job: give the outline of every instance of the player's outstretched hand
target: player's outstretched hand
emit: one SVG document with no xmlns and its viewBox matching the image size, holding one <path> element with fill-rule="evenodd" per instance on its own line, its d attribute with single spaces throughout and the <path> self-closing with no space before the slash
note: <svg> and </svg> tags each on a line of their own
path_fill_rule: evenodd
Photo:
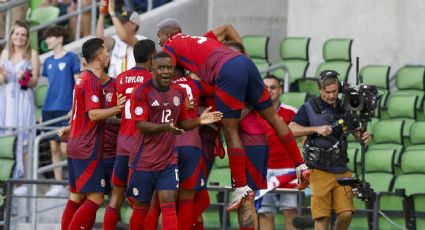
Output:
<svg viewBox="0 0 425 230">
<path fill-rule="evenodd" d="M 63 141 L 67 140 L 70 133 L 70 126 L 65 126 L 67 127 L 62 127 L 57 130 L 57 133 L 61 140 Z"/>
<path fill-rule="evenodd" d="M 172 119 L 171 119 L 168 124 L 169 126 L 169 131 L 174 134 L 177 135 L 183 134 L 184 132 L 184 130 L 179 128 L 175 126 Z"/>
<path fill-rule="evenodd" d="M 126 99 L 125 95 L 121 94 L 118 94 L 117 97 L 117 105 L 120 110 L 124 107 L 126 100 Z"/>
<path fill-rule="evenodd" d="M 202 112 L 199 118 L 200 119 L 200 123 L 201 125 L 210 124 L 221 120 L 223 116 L 222 112 L 216 111 L 211 112 L 212 107 L 210 106 Z"/>
</svg>

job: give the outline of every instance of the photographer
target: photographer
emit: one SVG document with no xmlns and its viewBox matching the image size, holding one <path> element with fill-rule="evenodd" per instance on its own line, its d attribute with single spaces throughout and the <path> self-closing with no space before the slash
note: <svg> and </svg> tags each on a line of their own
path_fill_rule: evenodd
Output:
<svg viewBox="0 0 425 230">
<path fill-rule="evenodd" d="M 318 84 L 320 95 L 307 101 L 293 118 L 289 126 L 295 137 L 307 135 L 307 139 L 304 145 L 304 157 L 307 167 L 311 170 L 310 179 L 310 184 L 312 192 L 311 208 L 312 216 L 314 220 L 315 229 L 327 229 L 331 210 L 335 210 L 337 217 L 335 225 L 335 229 L 339 230 L 348 228 L 354 211 L 351 187 L 339 185 L 336 179 L 340 177 L 351 177 L 351 172 L 348 171 L 347 165 L 348 159 L 347 155 L 346 124 L 352 124 L 351 119 L 344 107 L 341 100 L 337 99 L 341 88 L 337 72 L 332 70 L 326 70 L 320 73 L 320 78 Z M 357 139 L 361 139 L 366 145 L 370 139 L 370 135 L 365 131 L 362 136 L 360 131 L 355 131 L 355 135 Z"/>
</svg>

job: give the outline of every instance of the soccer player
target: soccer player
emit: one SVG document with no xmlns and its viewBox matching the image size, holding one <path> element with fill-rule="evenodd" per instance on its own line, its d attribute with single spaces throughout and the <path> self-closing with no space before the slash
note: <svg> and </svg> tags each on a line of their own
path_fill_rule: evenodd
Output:
<svg viewBox="0 0 425 230">
<path fill-rule="evenodd" d="M 270 183 L 272 177 L 278 177 L 282 175 L 291 175 L 295 178 L 295 166 L 305 163 L 299 151 L 289 151 L 281 144 L 275 131 L 263 120 L 262 121 L 263 127 L 265 127 L 267 139 L 269 147 L 269 154 L 267 174 L 267 178 Z M 279 195 L 275 194 L 267 194 L 262 197 L 261 207 L 258 211 L 259 223 L 261 229 L 274 229 L 274 218 L 276 210 L 275 208 L 276 200 L 281 206 L 280 210 L 283 210 L 283 213 L 285 221 L 285 229 L 295 229 L 292 223 L 293 218 L 297 215 L 297 194 L 283 194 Z M 278 114 L 286 123 L 290 122 L 297 111 L 294 107 L 286 105 L 280 102 L 279 98 L 283 91 L 283 82 L 273 75 L 268 75 L 263 80 L 270 93 L 273 105 Z"/>
<path fill-rule="evenodd" d="M 125 199 L 125 193 L 127 182 L 129 168 L 128 166 L 130 154 L 134 154 L 133 150 L 133 146 L 139 146 L 142 140 L 140 133 L 136 127 L 135 123 L 131 120 L 130 105 L 130 95 L 137 86 L 149 81 L 152 77 L 152 75 L 150 71 L 152 63 L 152 56 L 156 53 L 155 44 L 152 40 L 144 39 L 135 43 L 133 51 L 134 57 L 136 62 L 136 66 L 118 75 L 116 79 L 118 93 L 126 96 L 125 108 L 122 112 L 121 117 L 121 125 L 119 130 L 116 157 L 113 173 L 112 182 L 113 188 L 109 205 L 106 209 L 104 217 L 103 229 L 114 229 L 119 219 L 119 210 Z"/>
<path fill-rule="evenodd" d="M 231 203 L 226 210 L 233 210 L 238 208 L 242 200 L 252 194 L 252 189 L 247 186 L 247 179 L 245 173 L 245 152 L 238 133 L 238 128 L 241 112 L 246 102 L 258 112 L 276 131 L 282 143 L 289 149 L 293 149 L 298 148 L 294 138 L 288 127 L 280 118 L 272 107 L 272 103 L 268 92 L 265 88 L 258 70 L 253 62 L 247 57 L 226 47 L 218 41 L 207 37 L 190 36 L 182 33 L 179 23 L 174 19 L 166 19 L 158 25 L 158 36 L 164 51 L 168 53 L 172 56 L 174 64 L 178 63 L 182 67 L 195 73 L 203 80 L 209 84 L 214 85 L 216 94 L 215 99 L 216 109 L 223 112 L 222 125 L 228 149 L 230 168 L 235 187 Z"/>
<path fill-rule="evenodd" d="M 71 121 L 71 128 L 68 143 L 68 157 L 69 181 L 71 194 L 64 210 L 61 223 L 62 229 L 91 229 L 95 221 L 96 213 L 103 201 L 105 183 L 103 163 L 102 159 L 103 155 L 103 149 L 104 129 L 102 121 L 121 112 L 125 98 L 120 96 L 118 98 L 117 105 L 111 108 L 103 109 L 101 103 L 101 84 L 106 82 L 107 78 L 104 69 L 108 67 L 109 63 L 109 54 L 102 39 L 94 38 L 85 42 L 82 47 L 82 54 L 87 63 L 86 68 L 77 82 L 74 89 L 74 96 Z"/>
<path fill-rule="evenodd" d="M 186 110 L 185 95 L 184 91 L 178 86 L 170 83 L 174 74 L 174 69 L 172 58 L 164 52 L 159 52 L 153 58 L 153 64 L 152 69 L 154 78 L 135 89 L 131 96 L 131 113 L 132 117 L 143 136 L 143 143 L 137 153 L 132 163 L 132 168 L 127 191 L 127 195 L 132 197 L 134 201 L 133 212 L 130 221 L 130 229 L 140 228 L 143 224 L 151 199 L 153 191 L 156 190 L 158 194 L 162 215 L 162 229 L 177 229 L 176 200 L 179 175 L 177 165 L 177 155 L 175 151 L 175 136 L 184 133 L 184 130 L 190 130 L 200 125 L 212 123 L 220 120 L 223 115 L 219 112 L 210 112 L 208 108 L 196 119 L 188 119 L 188 115 Z"/>
</svg>

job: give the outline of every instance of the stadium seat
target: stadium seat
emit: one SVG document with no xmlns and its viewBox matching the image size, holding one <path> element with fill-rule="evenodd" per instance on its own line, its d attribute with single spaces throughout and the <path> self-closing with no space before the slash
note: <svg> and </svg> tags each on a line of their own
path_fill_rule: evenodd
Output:
<svg viewBox="0 0 425 230">
<path fill-rule="evenodd" d="M 410 145 L 410 137 L 409 139 L 411 125 L 415 122 L 417 113 L 416 106 L 418 102 L 418 96 L 414 95 L 404 94 L 392 94 L 389 99 L 387 108 L 388 112 L 388 117 L 393 120 L 396 119 L 400 119 L 404 121 L 403 136 L 403 144 L 406 146 Z"/>
<path fill-rule="evenodd" d="M 129 221 L 132 214 L 132 209 L 131 207 L 127 205 L 123 205 L 120 210 L 120 222 L 123 224 L 129 224 Z"/>
<path fill-rule="evenodd" d="M 30 9 L 33 10 L 40 7 L 44 0 L 31 0 L 29 1 L 30 5 Z"/>
<path fill-rule="evenodd" d="M 378 104 L 376 116 L 379 117 L 381 116 L 381 112 L 386 110 L 386 105 L 388 97 L 389 91 L 389 80 L 390 66 L 380 65 L 367 65 L 361 69 L 359 75 L 361 83 L 369 85 L 374 85 L 377 87 L 380 96 Z"/>
<path fill-rule="evenodd" d="M 349 148 L 347 151 L 347 153 L 349 161 L 347 165 L 349 170 L 355 175 L 357 170 L 356 171 L 356 166 L 358 155 L 359 149 L 353 148 Z"/>
<path fill-rule="evenodd" d="M 308 96 L 308 93 L 302 92 L 289 92 L 282 94 L 279 99 L 281 100 L 280 101 L 287 105 L 293 106 L 294 107 L 298 109 L 304 104 Z"/>
<path fill-rule="evenodd" d="M 416 110 L 420 111 L 418 119 L 424 120 L 423 106 L 424 98 L 425 71 L 425 67 L 417 66 L 404 66 L 397 71 L 395 78 L 395 83 L 397 90 L 391 94 L 396 95 L 414 95 L 418 96 L 418 102 L 416 105 Z"/>
<path fill-rule="evenodd" d="M 0 137 L 0 147 L 1 145 L 0 152 L 0 181 L 4 181 L 10 178 L 11 176 L 12 170 L 15 164 L 15 141 L 16 137 L 14 136 L 4 136 Z"/>
<path fill-rule="evenodd" d="M 45 100 L 47 92 L 48 86 L 46 85 L 40 85 L 36 87 L 34 94 L 34 98 L 36 109 L 36 120 L 37 122 L 41 122 L 42 120 L 42 114 L 41 110 Z"/>
<path fill-rule="evenodd" d="M 60 9 L 54 6 L 49 6 L 47 7 L 40 7 L 32 9 L 29 18 L 26 20 L 30 23 L 31 27 L 46 23 L 55 19 L 59 17 Z M 30 35 L 30 39 L 31 47 L 36 50 L 40 49 L 39 48 L 39 36 L 38 32 L 31 32 Z"/>
<path fill-rule="evenodd" d="M 302 37 L 286 37 L 281 41 L 280 46 L 280 57 L 281 59 L 279 63 L 284 64 L 287 68 L 289 72 L 289 84 L 293 83 L 293 82 L 298 79 L 306 77 L 306 72 L 309 65 L 309 48 L 310 38 Z M 274 75 L 282 79 L 283 79 L 284 75 L 284 71 L 280 69 L 273 72 Z"/>
<path fill-rule="evenodd" d="M 242 37 L 242 41 L 243 41 L 246 52 L 248 55 L 256 65 L 259 70 L 263 70 L 267 69 L 270 65 L 270 63 L 268 60 L 268 46 L 269 38 L 268 36 L 264 36 L 250 35 L 251 36 L 246 36 Z M 266 73 L 263 73 L 262 76 L 266 76 Z"/>
<path fill-rule="evenodd" d="M 329 39 L 324 43 L 323 48 L 323 56 L 324 62 L 319 65 L 316 70 L 315 75 L 312 79 L 311 77 L 297 80 L 296 85 L 301 92 L 308 92 L 313 95 L 318 95 L 319 93 L 317 86 L 317 79 L 321 72 L 325 70 L 335 70 L 340 74 L 339 77 L 340 80 L 346 83 L 351 66 L 351 48 L 353 40 L 351 39 Z"/>
<path fill-rule="evenodd" d="M 395 150 L 395 162 L 397 165 L 400 161 L 400 157 L 403 150 L 403 137 L 402 133 L 404 125 L 404 120 L 379 120 L 374 126 L 373 130 L 374 136 L 373 135 L 374 143 L 368 146 L 367 151 L 371 150 L 380 149 L 388 149 Z"/>
<path fill-rule="evenodd" d="M 425 151 L 425 131 L 424 133 L 425 127 L 425 121 L 417 121 L 411 125 L 410 132 L 410 141 L 411 145 L 406 148 L 406 151 L 415 150 L 421 150 Z"/>
</svg>

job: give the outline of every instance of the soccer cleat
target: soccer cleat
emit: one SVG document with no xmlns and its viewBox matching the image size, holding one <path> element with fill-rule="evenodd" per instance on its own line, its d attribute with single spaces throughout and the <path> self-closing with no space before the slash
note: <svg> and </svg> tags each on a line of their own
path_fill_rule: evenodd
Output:
<svg viewBox="0 0 425 230">
<path fill-rule="evenodd" d="M 250 187 L 246 185 L 247 186 L 237 188 L 233 191 L 232 195 L 232 199 L 230 204 L 226 207 L 226 211 L 229 211 L 236 210 L 240 207 L 241 203 L 244 199 L 254 199 L 254 193 Z"/>
</svg>

